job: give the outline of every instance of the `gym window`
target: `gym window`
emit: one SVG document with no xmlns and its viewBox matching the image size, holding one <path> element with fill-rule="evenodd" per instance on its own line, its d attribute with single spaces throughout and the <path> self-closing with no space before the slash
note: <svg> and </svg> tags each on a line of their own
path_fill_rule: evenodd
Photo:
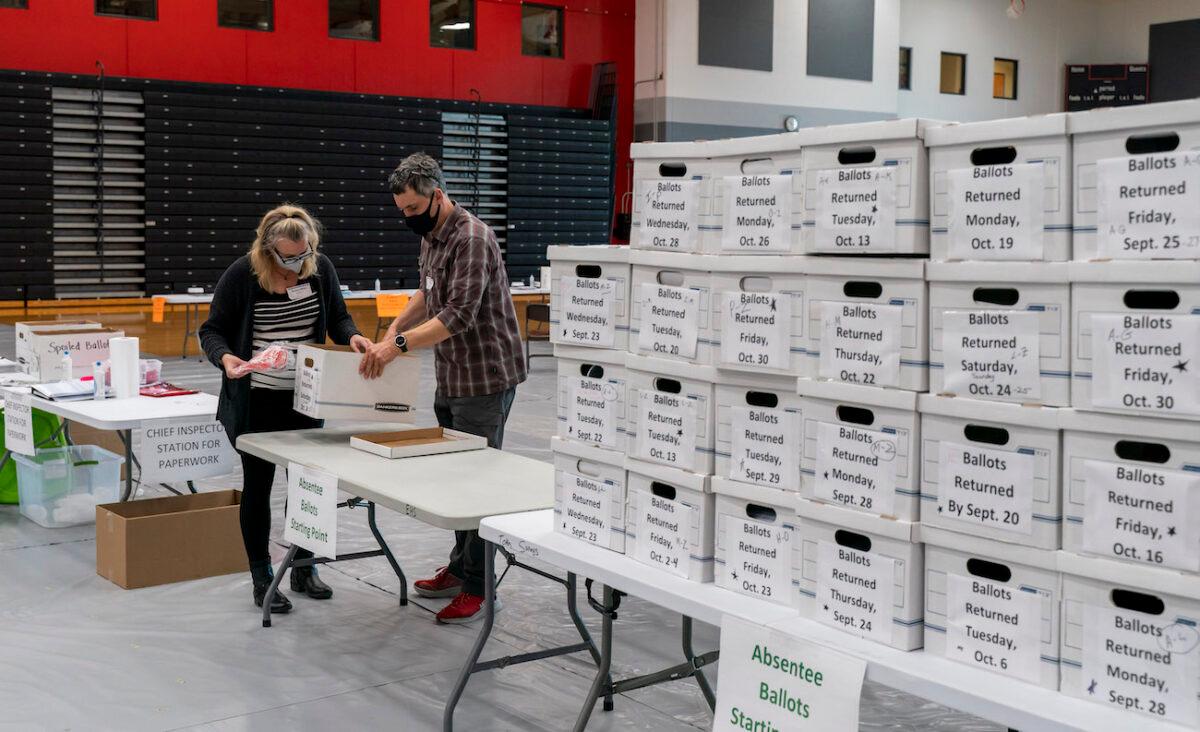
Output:
<svg viewBox="0 0 1200 732">
<path fill-rule="evenodd" d="M 997 99 L 1015 100 L 1017 96 L 1017 79 L 1018 61 L 1010 59 L 994 58 L 993 85 L 993 97 Z"/>
<path fill-rule="evenodd" d="M 899 75 L 898 88 L 902 90 L 911 90 L 911 63 L 912 49 L 909 47 L 899 47 Z"/>
<path fill-rule="evenodd" d="M 437 47 L 468 50 L 475 50 L 475 0 L 430 0 L 430 46 Z"/>
<path fill-rule="evenodd" d="M 157 0 L 95 0 L 95 15 L 112 16 L 134 19 L 151 20 L 157 20 Z"/>
<path fill-rule="evenodd" d="M 218 25 L 221 27 L 263 31 L 273 31 L 273 0 L 218 0 L 217 5 Z"/>
<path fill-rule="evenodd" d="M 28 0 L 0 0 L 0 8 L 19 9 L 28 9 Z"/>
<path fill-rule="evenodd" d="M 378 41 L 380 37 L 379 19 L 380 11 L 379 0 L 329 0 L 328 12 L 329 16 L 329 37 L 354 40 Z"/>
<path fill-rule="evenodd" d="M 563 58 L 563 8 L 527 3 L 523 3 L 521 31 L 522 35 L 522 54 L 529 56 Z"/>
<path fill-rule="evenodd" d="M 942 52 L 940 66 L 940 92 L 946 94 L 965 95 L 965 77 L 966 55 L 957 53 Z"/>
</svg>

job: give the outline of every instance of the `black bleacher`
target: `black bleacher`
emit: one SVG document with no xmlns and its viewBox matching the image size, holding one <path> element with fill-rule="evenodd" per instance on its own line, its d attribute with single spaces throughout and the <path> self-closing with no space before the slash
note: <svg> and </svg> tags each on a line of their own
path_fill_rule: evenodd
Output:
<svg viewBox="0 0 1200 732">
<path fill-rule="evenodd" d="M 48 84 L 0 78 L 0 300 L 20 300 L 53 296 L 52 238 L 53 210 L 53 185 L 51 88 Z"/>
</svg>

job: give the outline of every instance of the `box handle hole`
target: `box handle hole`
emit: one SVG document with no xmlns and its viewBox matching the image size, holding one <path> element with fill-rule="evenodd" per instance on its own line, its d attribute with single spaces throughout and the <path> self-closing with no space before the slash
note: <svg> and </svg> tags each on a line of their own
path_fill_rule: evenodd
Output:
<svg viewBox="0 0 1200 732">
<path fill-rule="evenodd" d="M 651 482 L 651 492 L 657 497 L 675 501 L 677 494 L 676 488 L 670 485 L 656 481 Z"/>
<path fill-rule="evenodd" d="M 769 157 L 762 157 L 760 158 L 748 158 L 743 160 L 740 165 L 740 172 L 743 174 L 754 174 L 771 173 L 774 169 L 773 160 Z"/>
<path fill-rule="evenodd" d="M 1129 290 L 1124 293 L 1123 301 L 1126 307 L 1133 309 L 1145 309 L 1172 310 L 1178 307 L 1180 300 L 1179 294 L 1172 290 Z"/>
<path fill-rule="evenodd" d="M 1166 445 L 1159 443 L 1153 443 L 1125 440 L 1119 440 L 1114 447 L 1114 452 L 1119 458 L 1126 460 L 1164 464 L 1170 459 L 1171 454 L 1170 450 Z"/>
<path fill-rule="evenodd" d="M 999 147 L 978 148 L 972 151 L 970 158 L 972 164 L 976 166 L 980 166 L 1003 165 L 1012 163 L 1016 158 L 1017 152 L 1014 146 L 1001 146 Z"/>
<path fill-rule="evenodd" d="M 834 537 L 837 544 L 865 553 L 870 552 L 872 545 L 870 538 L 862 534 L 842 529 L 837 529 L 835 533 Z"/>
<path fill-rule="evenodd" d="M 770 292 L 772 284 L 772 279 L 768 276 L 747 276 L 740 279 L 739 285 L 742 291 L 747 292 Z"/>
<path fill-rule="evenodd" d="M 1172 132 L 1166 133 L 1154 133 L 1128 136 L 1125 146 L 1127 152 L 1132 155 L 1136 155 L 1167 152 L 1177 149 L 1180 141 L 1179 134 Z"/>
<path fill-rule="evenodd" d="M 882 293 L 882 286 L 880 282 L 864 281 L 849 281 L 843 284 L 843 292 L 845 296 L 859 298 L 876 299 L 880 297 Z"/>
<path fill-rule="evenodd" d="M 975 442 L 998 445 L 1006 445 L 1009 440 L 1009 431 L 1003 428 L 973 424 L 969 424 L 964 427 L 964 437 L 968 440 Z"/>
<path fill-rule="evenodd" d="M 746 403 L 751 406 L 766 408 L 776 408 L 779 402 L 779 398 L 777 394 L 769 392 L 755 391 L 748 391 L 746 394 Z"/>
<path fill-rule="evenodd" d="M 746 514 L 749 518 L 765 522 L 772 523 L 776 520 L 777 514 L 775 510 L 769 507 L 751 503 L 746 506 Z"/>
<path fill-rule="evenodd" d="M 1165 610 L 1165 604 L 1158 596 L 1122 589 L 1112 589 L 1111 594 L 1111 601 L 1117 608 L 1153 615 L 1161 615 Z"/>
<path fill-rule="evenodd" d="M 588 378 L 604 378 L 604 367 L 598 364 L 582 364 L 580 367 L 581 376 Z"/>
<path fill-rule="evenodd" d="M 838 162 L 843 165 L 852 165 L 869 163 L 875 160 L 876 154 L 875 148 L 871 146 L 860 146 L 843 148 L 838 152 Z"/>
<path fill-rule="evenodd" d="M 682 273 L 678 271 L 663 270 L 657 274 L 657 280 L 658 284 L 675 287 L 682 287 L 684 283 L 684 278 Z"/>
<path fill-rule="evenodd" d="M 1014 288 L 982 288 L 976 288 L 973 292 L 973 298 L 975 302 L 979 302 L 1007 306 L 1015 305 L 1020 299 L 1020 294 L 1018 290 Z"/>
<path fill-rule="evenodd" d="M 972 558 L 967 561 L 966 567 L 968 572 L 972 575 L 999 582 L 1006 583 L 1010 581 L 1012 576 L 1011 569 L 1005 565 L 977 558 Z"/>
<path fill-rule="evenodd" d="M 655 390 L 666 393 L 675 394 L 681 393 L 682 389 L 681 381 L 665 378 L 655 378 L 654 383 Z"/>
<path fill-rule="evenodd" d="M 596 478 L 600 478 L 600 467 L 598 464 L 585 460 L 581 459 L 577 461 L 576 468 L 578 473 L 587 477 Z"/>
<path fill-rule="evenodd" d="M 583 278 L 596 279 L 601 276 L 601 268 L 599 265 L 591 264 L 580 264 L 576 266 L 575 271 L 577 276 Z"/>
<path fill-rule="evenodd" d="M 841 405 L 836 408 L 836 413 L 839 420 L 845 422 L 863 425 L 870 425 L 874 423 L 874 415 L 872 410 L 866 408 Z"/>
<path fill-rule="evenodd" d="M 680 162 L 665 162 L 659 164 L 659 175 L 663 177 L 683 177 L 687 175 L 687 164 Z"/>
</svg>

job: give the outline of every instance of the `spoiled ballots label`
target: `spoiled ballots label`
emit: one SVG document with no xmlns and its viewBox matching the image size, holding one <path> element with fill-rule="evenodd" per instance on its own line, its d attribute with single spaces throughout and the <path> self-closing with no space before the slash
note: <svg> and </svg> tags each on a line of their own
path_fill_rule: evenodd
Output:
<svg viewBox="0 0 1200 732">
<path fill-rule="evenodd" d="M 699 521 L 698 508 L 680 502 L 658 497 L 646 491 L 637 496 L 636 539 L 636 559 L 644 563 L 664 569 L 677 575 L 686 577 L 689 572 L 689 537 L 694 533 Z"/>
<path fill-rule="evenodd" d="M 1151 615 L 1125 609 L 1085 604 L 1083 610 L 1083 654 L 1079 689 L 1087 699 L 1139 712 L 1194 728 L 1200 719 L 1197 713 L 1197 680 L 1199 671 L 1197 644 L 1200 639 L 1194 626 L 1175 622 L 1169 614 Z"/>
<path fill-rule="evenodd" d="M 564 276 L 561 280 L 561 316 L 557 341 L 604 348 L 612 348 L 615 338 L 615 317 L 616 283 L 610 280 Z"/>
<path fill-rule="evenodd" d="M 1041 595 L 975 577 L 952 574 L 947 574 L 947 636 L 945 653 L 948 658 L 1002 673 L 1034 683 L 1039 680 Z"/>
<path fill-rule="evenodd" d="M 561 528 L 563 532 L 573 537 L 607 549 L 609 545 L 612 517 L 613 494 L 617 487 L 613 484 L 573 473 L 566 472 L 561 475 L 562 483 L 566 490 L 562 501 Z"/>
<path fill-rule="evenodd" d="M 618 393 L 617 386 L 601 379 L 578 377 L 574 377 L 569 380 L 570 399 L 567 410 L 567 432 L 569 438 L 613 449 L 619 449 L 617 423 L 617 413 Z"/>
<path fill-rule="evenodd" d="M 986 448 L 942 440 L 939 444 L 939 463 L 937 509 L 939 515 L 964 523 L 1028 535 L 1032 534 L 1034 455 Z"/>
<path fill-rule="evenodd" d="M 1194 258 L 1200 256 L 1200 151 L 1180 152 L 1104 159 L 1097 162 L 1099 208 L 1097 232 L 1100 256 L 1110 258 L 1153 259 Z"/>
<path fill-rule="evenodd" d="M 724 177 L 726 208 L 722 236 L 722 250 L 746 253 L 788 253 L 791 249 L 792 176 L 778 175 L 744 175 Z"/>
<path fill-rule="evenodd" d="M 815 496 L 821 500 L 881 515 L 894 515 L 897 455 L 895 435 L 856 427 L 822 422 L 818 424 L 817 458 L 815 472 Z"/>
<path fill-rule="evenodd" d="M 944 393 L 1003 401 L 1030 402 L 1041 400 L 1041 391 L 1039 356 L 1039 326 L 1037 313 L 1020 311 L 947 311 L 943 316 Z"/>
<path fill-rule="evenodd" d="M 827 541 L 818 541 L 818 554 L 816 604 L 816 615 L 820 621 L 862 637 L 866 637 L 888 644 L 892 637 L 892 612 L 893 608 L 895 560 L 872 553 L 865 553 Z"/>
<path fill-rule="evenodd" d="M 696 355 L 700 309 L 698 290 L 682 287 L 676 287 L 644 282 L 641 286 L 641 314 L 638 346 L 641 351 L 653 354 L 684 358 L 692 358 Z"/>
<path fill-rule="evenodd" d="M 791 604 L 792 572 L 792 529 L 724 514 L 725 562 L 722 572 L 722 586 L 747 595 L 783 604 Z"/>
<path fill-rule="evenodd" d="M 1168 414 L 1200 415 L 1200 316 L 1187 315 L 1117 314 L 1092 315 L 1092 404 L 1097 407 L 1151 411 Z"/>
<path fill-rule="evenodd" d="M 820 345 L 819 376 L 828 379 L 877 386 L 898 386 L 900 378 L 900 337 L 903 306 L 829 301 L 821 303 L 822 332 Z"/>
<path fill-rule="evenodd" d="M 1044 166 L 1037 164 L 996 165 L 951 170 L 948 174 L 949 208 L 949 257 L 956 260 L 1040 260 L 1043 256 L 1044 196 Z"/>
<path fill-rule="evenodd" d="M 678 181 L 652 180 L 643 182 L 638 194 L 641 202 L 640 247 L 645 248 L 678 251 L 695 251 L 697 242 L 696 230 L 697 212 L 699 204 L 699 181 Z"/>
<path fill-rule="evenodd" d="M 730 479 L 787 490 L 799 490 L 800 414 L 782 409 L 739 406 L 732 408 L 731 431 Z"/>
<path fill-rule="evenodd" d="M 818 171 L 815 231 L 816 250 L 823 252 L 895 251 L 896 205 L 895 166 L 878 166 Z"/>
<path fill-rule="evenodd" d="M 689 397 L 643 389 L 639 393 L 639 411 L 637 423 L 637 444 L 639 457 L 686 470 L 692 469 L 695 463 L 696 435 L 696 403 Z"/>
<path fill-rule="evenodd" d="M 1200 571 L 1200 547 L 1194 527 L 1200 524 L 1192 497 L 1200 493 L 1200 475 L 1136 464 L 1088 460 L 1084 462 L 1085 500 L 1083 531 L 1083 548 L 1087 552 L 1193 572 Z"/>
<path fill-rule="evenodd" d="M 768 293 L 722 292 L 720 357 L 722 365 L 777 369 L 787 369 L 790 365 L 790 355 L 792 300 L 791 295 Z"/>
</svg>

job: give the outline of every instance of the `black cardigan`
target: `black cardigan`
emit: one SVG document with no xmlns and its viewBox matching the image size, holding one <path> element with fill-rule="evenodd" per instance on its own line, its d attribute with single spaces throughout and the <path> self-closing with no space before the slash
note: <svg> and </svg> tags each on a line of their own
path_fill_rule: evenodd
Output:
<svg viewBox="0 0 1200 732">
<path fill-rule="evenodd" d="M 222 384 L 216 417 L 223 424 L 231 444 L 236 444 L 236 439 L 246 428 L 248 417 L 250 377 L 232 380 L 225 375 L 221 358 L 230 353 L 246 361 L 252 357 L 254 303 L 261 289 L 247 256 L 242 256 L 223 273 L 216 286 L 208 318 L 199 330 L 201 344 L 207 358 L 222 371 Z M 337 344 L 347 345 L 352 337 L 360 333 L 347 310 L 334 266 L 324 254 L 318 254 L 318 266 L 316 276 L 302 282 L 311 283 L 316 291 L 321 305 L 315 326 L 315 342 L 324 342 L 327 336 Z"/>
</svg>

